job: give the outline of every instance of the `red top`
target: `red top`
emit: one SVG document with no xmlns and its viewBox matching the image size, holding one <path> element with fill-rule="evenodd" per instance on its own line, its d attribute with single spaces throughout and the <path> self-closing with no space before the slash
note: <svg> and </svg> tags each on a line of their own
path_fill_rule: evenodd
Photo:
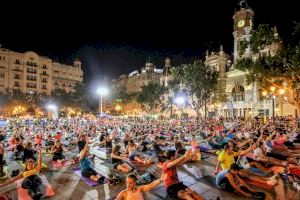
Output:
<svg viewBox="0 0 300 200">
<path fill-rule="evenodd" d="M 179 183 L 179 181 L 177 173 L 176 167 L 174 166 L 170 168 L 167 168 L 167 164 L 172 161 L 166 161 L 167 162 L 163 163 L 163 166 L 162 167 L 163 173 L 167 174 L 167 178 L 164 180 L 164 184 L 165 188 L 167 188 L 172 185 L 178 183 Z"/>
</svg>

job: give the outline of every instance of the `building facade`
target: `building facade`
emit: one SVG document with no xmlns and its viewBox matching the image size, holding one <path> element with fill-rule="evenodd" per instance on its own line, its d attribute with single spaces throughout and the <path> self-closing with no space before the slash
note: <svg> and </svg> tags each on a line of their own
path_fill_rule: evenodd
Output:
<svg viewBox="0 0 300 200">
<path fill-rule="evenodd" d="M 255 60 L 261 55 L 275 55 L 280 48 L 282 44 L 281 42 L 271 44 L 255 54 L 251 52 L 250 48 L 246 48 L 245 52 L 242 55 L 239 50 L 242 41 L 246 40 L 250 41 L 250 33 L 253 27 L 254 12 L 247 4 L 245 0 L 240 5 L 240 9 L 236 11 L 233 16 L 233 32 L 234 44 L 233 63 L 231 63 L 229 56 L 223 52 L 222 47 L 218 54 L 210 53 L 212 54 L 207 53 L 205 60 L 205 63 L 218 70 L 220 74 L 219 78 L 226 86 L 227 101 L 217 105 L 210 104 L 210 112 L 214 112 L 225 117 L 248 117 L 260 115 L 264 115 L 268 117 L 273 116 L 278 116 L 295 115 L 295 107 L 286 101 L 286 97 L 282 95 L 278 95 L 278 92 L 274 92 L 274 95 L 263 96 L 262 94 L 263 90 L 261 86 L 257 81 L 249 85 L 246 81 L 247 77 L 247 73 L 234 68 L 234 65 L 239 59 L 247 57 Z M 274 27 L 274 36 L 279 38 L 276 27 Z"/>
<path fill-rule="evenodd" d="M 136 70 L 132 72 L 128 75 L 121 75 L 118 79 L 113 81 L 114 89 L 116 90 L 125 89 L 128 94 L 130 94 L 137 93 L 141 91 L 142 87 L 148 85 L 148 83 L 153 82 L 160 83 L 160 78 L 164 70 L 156 68 L 154 64 L 149 61 L 147 62 L 146 62 L 145 66 L 140 69 L 141 70 Z"/>
<path fill-rule="evenodd" d="M 24 53 L 20 53 L 9 50 L 8 49 L 0 48 L 0 92 L 4 93 L 9 90 L 19 90 L 25 93 L 32 94 L 39 93 L 37 94 L 43 93 L 49 95 L 55 89 L 62 89 L 68 92 L 74 91 L 74 86 L 78 83 L 83 83 L 83 73 L 81 63 L 80 61 L 74 61 L 73 65 L 67 65 L 54 62 L 49 58 L 42 56 L 40 56 L 34 52 L 30 51 Z"/>
</svg>

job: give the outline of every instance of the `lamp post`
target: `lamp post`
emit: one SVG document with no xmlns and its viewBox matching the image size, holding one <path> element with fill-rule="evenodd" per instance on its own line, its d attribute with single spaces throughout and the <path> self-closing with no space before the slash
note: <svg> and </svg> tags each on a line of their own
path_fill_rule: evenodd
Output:
<svg viewBox="0 0 300 200">
<path fill-rule="evenodd" d="M 274 93 L 276 88 L 273 86 L 270 87 L 271 92 L 272 96 L 271 94 L 272 100 L 272 116 L 274 119 L 275 115 L 275 97 Z"/>
<path fill-rule="evenodd" d="M 99 107 L 100 115 L 103 113 L 102 99 L 104 95 L 105 97 L 108 93 L 108 89 L 104 87 L 99 87 L 101 88 L 98 88 L 97 92 L 100 97 Z"/>
<path fill-rule="evenodd" d="M 281 116 L 283 116 L 283 99 L 284 101 L 283 96 L 285 94 L 285 90 L 284 89 L 280 89 L 279 92 L 281 96 L 281 109 L 280 107 L 281 111 Z"/>
<path fill-rule="evenodd" d="M 264 123 L 266 123 L 266 103 L 265 99 L 267 95 L 267 91 L 263 91 L 262 94 L 264 96 L 263 101 L 264 115 Z"/>
</svg>

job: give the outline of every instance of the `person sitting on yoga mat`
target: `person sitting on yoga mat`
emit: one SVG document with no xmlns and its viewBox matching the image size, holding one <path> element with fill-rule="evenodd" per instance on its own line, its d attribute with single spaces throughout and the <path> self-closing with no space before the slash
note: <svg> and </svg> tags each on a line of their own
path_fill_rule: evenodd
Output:
<svg viewBox="0 0 300 200">
<path fill-rule="evenodd" d="M 32 160 L 36 161 L 36 159 L 34 155 L 34 154 L 37 152 L 32 149 L 32 146 L 31 142 L 26 142 L 24 146 L 23 153 L 23 163 L 25 163 L 27 159 L 34 159 Z"/>
<path fill-rule="evenodd" d="M 133 170 L 133 169 L 130 165 L 123 161 L 124 160 L 128 159 L 127 158 L 121 155 L 120 151 L 120 147 L 119 145 L 115 145 L 113 149 L 112 150 L 111 156 L 113 167 L 114 165 L 114 169 L 116 169 L 121 172 L 127 173 Z"/>
<path fill-rule="evenodd" d="M 257 196 L 258 194 L 259 193 L 255 190 L 249 187 L 239 176 L 239 172 L 241 169 L 236 163 L 232 163 L 234 164 L 231 164 L 230 169 L 226 169 L 220 172 L 216 177 L 216 185 L 219 189 L 223 189 L 230 192 L 230 191 L 239 193 L 239 194 L 249 198 L 253 197 L 253 195 Z M 262 193 L 261 196 L 265 196 L 266 195 Z"/>
<path fill-rule="evenodd" d="M 61 163 L 65 161 L 65 156 L 63 155 L 63 151 L 67 151 L 64 147 L 62 143 L 61 144 L 60 140 L 56 140 L 54 145 L 53 145 L 51 149 L 51 153 L 53 153 L 52 161 L 56 161 Z"/>
<path fill-rule="evenodd" d="M 88 157 L 89 155 L 89 146 L 86 145 L 82 151 L 81 150 L 79 159 L 81 174 L 82 176 L 87 178 L 95 182 L 97 182 L 100 184 L 106 183 L 105 182 L 106 177 L 102 176 L 96 172 L 94 168 L 93 167 L 92 163 Z M 109 183 L 112 184 L 114 183 L 114 179 L 109 179 Z"/>
<path fill-rule="evenodd" d="M 192 154 L 192 150 L 187 150 L 184 155 L 178 158 L 175 158 L 175 151 L 173 150 L 168 150 L 166 154 L 166 159 L 167 159 L 162 165 L 163 174 L 166 174 L 166 178 L 163 181 L 165 187 L 167 192 L 167 194 L 170 198 L 175 199 L 197 200 L 203 200 L 203 198 L 197 193 L 186 186 L 181 182 L 179 180 L 176 167 L 185 162 L 186 162 L 191 159 Z"/>
<path fill-rule="evenodd" d="M 251 146 L 246 150 L 238 152 L 234 152 L 232 147 L 228 145 L 225 145 L 223 151 L 219 154 L 218 159 L 217 165 L 215 171 L 214 170 L 214 175 L 216 175 L 220 170 L 220 165 L 222 170 L 230 168 L 231 164 L 235 162 L 235 157 L 239 156 L 244 155 L 256 148 L 256 145 Z"/>
<path fill-rule="evenodd" d="M 162 174 L 160 178 L 161 179 L 156 180 L 149 184 L 141 186 L 136 186 L 137 180 L 137 176 L 134 174 L 129 174 L 126 179 L 126 183 L 127 189 L 124 190 L 120 192 L 116 198 L 116 200 L 144 200 L 142 193 L 145 192 L 149 191 L 158 186 L 166 177 L 166 175 Z"/>
<path fill-rule="evenodd" d="M 13 159 L 16 160 L 21 160 L 22 158 L 23 150 L 24 148 L 21 140 L 18 136 L 16 139 L 17 144 L 16 142 L 16 146 L 13 154 Z"/>
<path fill-rule="evenodd" d="M 41 169 L 42 163 L 42 156 L 41 149 L 38 149 L 38 160 L 36 164 L 33 159 L 28 159 L 25 164 L 25 171 L 14 177 L 5 182 L 1 185 L 0 184 L 0 188 L 4 187 L 4 186 L 14 182 L 19 179 L 24 178 L 23 182 L 22 182 L 21 186 L 23 189 L 27 189 L 28 191 L 29 196 L 31 196 L 33 200 L 37 200 L 41 198 L 42 196 L 41 190 L 42 182 L 42 181 L 38 174 L 39 174 Z"/>
<path fill-rule="evenodd" d="M 142 159 L 141 156 L 137 155 L 137 145 L 132 141 L 134 140 L 130 140 L 128 145 L 125 151 L 126 155 L 127 154 L 130 161 L 136 161 L 140 163 L 146 164 L 150 164 L 152 162 L 151 158 L 147 159 Z"/>
</svg>

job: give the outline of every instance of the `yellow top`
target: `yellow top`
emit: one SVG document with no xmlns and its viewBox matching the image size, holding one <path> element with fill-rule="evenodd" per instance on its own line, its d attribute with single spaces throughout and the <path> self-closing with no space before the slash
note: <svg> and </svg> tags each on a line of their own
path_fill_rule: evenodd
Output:
<svg viewBox="0 0 300 200">
<path fill-rule="evenodd" d="M 35 167 L 35 169 L 23 172 L 23 176 L 24 178 L 28 177 L 32 175 L 36 175 L 40 173 L 39 172 Z"/>
<path fill-rule="evenodd" d="M 235 153 L 229 154 L 225 151 L 224 150 L 219 154 L 218 158 L 218 162 L 219 160 L 221 165 L 222 170 L 229 169 L 231 165 L 231 164 L 235 162 L 234 157 L 235 157 Z"/>
</svg>

